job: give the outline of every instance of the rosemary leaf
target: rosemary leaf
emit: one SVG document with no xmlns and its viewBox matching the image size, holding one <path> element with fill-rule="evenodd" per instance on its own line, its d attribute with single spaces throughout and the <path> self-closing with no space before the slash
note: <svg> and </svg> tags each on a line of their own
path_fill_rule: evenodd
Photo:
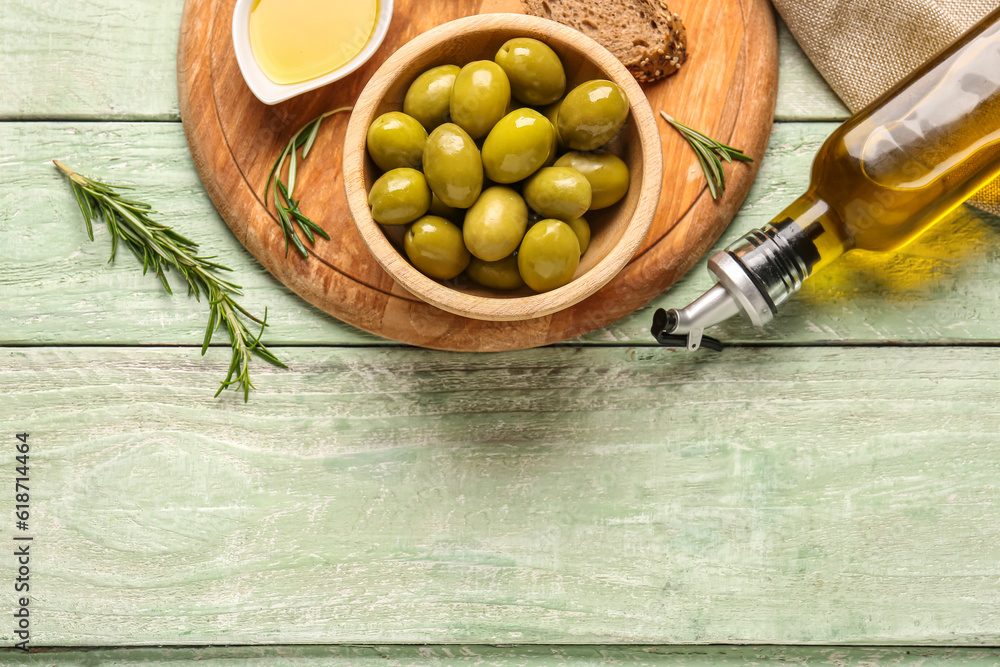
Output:
<svg viewBox="0 0 1000 667">
<path fill-rule="evenodd" d="M 71 188 L 83 215 L 85 219 L 87 229 L 89 238 L 92 242 L 94 240 L 92 220 L 93 218 L 93 214 L 88 201 L 83 196 L 80 190 L 75 183 L 71 183 Z"/>
<path fill-rule="evenodd" d="M 303 145 L 302 154 L 302 160 L 306 159 L 318 135 L 320 123 L 314 124 Z"/>
<path fill-rule="evenodd" d="M 722 165 L 723 160 L 730 164 L 734 160 L 751 163 L 753 159 L 740 150 L 721 143 L 679 122 L 661 110 L 660 115 L 682 135 L 696 153 L 701 167 L 705 175 L 710 193 L 713 199 L 718 199 L 725 191 L 725 172 Z"/>
<path fill-rule="evenodd" d="M 297 223 L 299 228 L 311 245 L 315 243 L 314 231 L 326 239 L 331 237 L 315 223 L 304 216 L 299 210 L 299 202 L 292 199 L 297 179 L 298 163 L 297 150 L 302 149 L 301 160 L 305 160 L 315 142 L 323 120 L 332 115 L 351 110 L 353 107 L 341 107 L 322 114 L 308 123 L 297 131 L 288 142 L 271 169 L 265 186 L 264 199 L 267 200 L 268 190 L 272 191 L 279 224 L 285 239 L 285 252 L 287 257 L 289 244 L 294 245 L 303 257 L 308 257 L 308 252 L 299 238 L 293 223 Z M 281 177 L 285 161 L 290 157 L 286 184 Z"/>
<path fill-rule="evenodd" d="M 68 177 L 81 211 L 87 223 L 89 236 L 93 241 L 92 220 L 102 217 L 111 236 L 112 248 L 110 261 L 114 260 L 119 242 L 125 244 L 142 263 L 144 275 L 151 268 L 168 293 L 173 294 L 165 273 L 172 267 L 181 274 L 188 285 L 189 293 L 199 299 L 205 293 L 209 303 L 209 319 L 203 339 L 202 356 L 206 353 L 214 333 L 224 324 L 229 335 L 232 356 L 227 375 L 215 396 L 230 387 L 243 392 L 244 401 L 248 400 L 250 390 L 254 388 L 249 375 L 251 356 L 255 355 L 276 366 L 286 368 L 260 341 L 267 322 L 267 309 L 262 320 L 253 316 L 235 301 L 233 297 L 242 296 L 241 286 L 220 277 L 219 272 L 232 270 L 212 260 L 216 257 L 196 255 L 198 245 L 165 225 L 152 220 L 148 215 L 154 212 L 147 204 L 122 198 L 118 191 L 126 186 L 113 187 L 78 174 L 57 159 L 52 162 Z M 243 318 L 261 325 L 260 332 L 254 335 Z"/>
<path fill-rule="evenodd" d="M 217 311 L 213 309 L 210 312 L 209 320 L 203 340 L 202 353 L 204 355 L 208 348 L 212 337 L 216 330 L 217 320 Z"/>
</svg>

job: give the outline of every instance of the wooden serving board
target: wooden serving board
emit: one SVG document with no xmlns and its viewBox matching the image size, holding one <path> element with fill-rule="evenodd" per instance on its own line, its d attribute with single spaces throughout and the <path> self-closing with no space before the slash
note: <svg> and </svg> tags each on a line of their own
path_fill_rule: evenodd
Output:
<svg viewBox="0 0 1000 667">
<path fill-rule="evenodd" d="M 655 113 L 661 109 L 717 139 L 745 150 L 756 162 L 727 166 L 727 191 L 718 202 L 711 198 L 693 151 L 673 129 L 660 119 L 664 161 L 663 189 L 656 217 L 644 244 L 618 276 L 591 297 L 566 310 L 545 317 L 516 322 L 488 322 L 459 317 L 422 302 L 394 282 L 369 254 L 348 213 L 341 173 L 341 145 L 348 118 L 345 114 L 328 119 L 307 161 L 299 165 L 296 193 L 303 197 L 302 210 L 331 234 L 330 242 L 319 239 L 306 260 L 292 248 L 286 255 L 283 235 L 263 195 L 269 169 L 293 133 L 322 112 L 353 103 L 378 66 L 401 45 L 431 27 L 462 16 L 498 11 L 521 12 L 520 0 L 396 0 L 390 32 L 372 60 L 349 77 L 276 106 L 260 104 L 244 83 L 233 52 L 231 20 L 235 0 L 186 0 L 178 50 L 178 85 L 182 118 L 193 158 L 210 197 L 237 238 L 274 276 L 313 305 L 358 328 L 404 343 L 443 350 L 488 351 L 522 349 L 562 341 L 599 328 L 637 309 L 671 285 L 691 267 L 726 228 L 746 196 L 763 155 L 772 124 L 777 87 L 777 42 L 772 8 L 766 0 L 671 0 L 670 8 L 682 17 L 689 35 L 689 61 L 676 76 L 644 88 Z"/>
</svg>

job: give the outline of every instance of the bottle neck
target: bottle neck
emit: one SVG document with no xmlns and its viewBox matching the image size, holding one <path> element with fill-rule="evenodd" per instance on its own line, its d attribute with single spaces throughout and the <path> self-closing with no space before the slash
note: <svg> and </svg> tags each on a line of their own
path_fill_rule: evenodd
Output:
<svg viewBox="0 0 1000 667">
<path fill-rule="evenodd" d="M 709 268 L 718 278 L 721 285 L 732 295 L 744 317 L 757 326 L 762 326 L 772 319 L 779 305 L 800 289 L 803 281 L 847 250 L 849 246 L 843 228 L 836 219 L 829 205 L 810 191 L 798 199 L 771 222 L 760 229 L 754 229 L 709 260 Z"/>
<path fill-rule="evenodd" d="M 782 239 L 782 243 L 790 248 L 790 251 L 809 267 L 802 280 L 823 268 L 853 247 L 853 242 L 845 227 L 827 201 L 810 189 L 787 207 L 766 226 L 764 230 L 773 229 Z"/>
</svg>

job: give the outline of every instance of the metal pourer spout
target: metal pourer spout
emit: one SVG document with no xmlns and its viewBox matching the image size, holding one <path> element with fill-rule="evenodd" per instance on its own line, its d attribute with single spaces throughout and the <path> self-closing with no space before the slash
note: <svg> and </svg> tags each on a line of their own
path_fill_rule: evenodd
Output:
<svg viewBox="0 0 1000 667">
<path fill-rule="evenodd" d="M 801 251 L 802 243 L 796 243 L 802 232 L 790 219 L 749 233 L 725 250 L 718 252 L 709 259 L 708 268 L 719 280 L 712 288 L 685 308 L 665 310 L 659 309 L 655 314 L 651 332 L 661 345 L 694 351 L 702 347 L 721 350 L 721 342 L 703 335 L 704 330 L 739 314 L 754 326 L 761 327 L 772 319 L 778 306 L 799 289 L 818 258 Z"/>
<path fill-rule="evenodd" d="M 665 310 L 661 309 L 655 313 L 652 332 L 660 344 L 675 347 L 684 347 L 693 352 L 703 346 L 707 348 L 721 350 L 721 343 L 714 339 L 702 336 L 704 330 L 736 315 L 739 311 L 737 304 L 721 284 L 717 284 L 685 308 Z"/>
</svg>

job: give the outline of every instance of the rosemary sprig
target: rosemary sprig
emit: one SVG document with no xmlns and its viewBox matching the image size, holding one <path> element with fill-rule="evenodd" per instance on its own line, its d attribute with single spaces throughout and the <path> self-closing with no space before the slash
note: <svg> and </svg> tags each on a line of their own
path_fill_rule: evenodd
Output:
<svg viewBox="0 0 1000 667">
<path fill-rule="evenodd" d="M 353 109 L 349 106 L 335 109 L 324 113 L 307 124 L 296 132 L 286 146 L 273 166 L 266 183 L 264 197 L 266 201 L 269 189 L 273 192 L 273 197 L 279 223 L 284 234 L 286 244 L 285 251 L 287 257 L 289 241 L 296 247 L 303 257 L 308 257 L 308 252 L 296 232 L 292 222 L 297 223 L 310 244 L 315 244 L 314 232 L 329 241 L 329 235 L 322 228 L 302 213 L 299 206 L 300 201 L 293 198 L 296 180 L 298 162 L 297 151 L 301 148 L 301 160 L 305 160 L 317 137 L 322 121 L 329 116 Z M 281 176 L 284 163 L 290 157 L 288 170 L 287 183 L 283 182 Z"/>
<path fill-rule="evenodd" d="M 172 267 L 181 273 L 188 285 L 189 293 L 199 299 L 203 292 L 208 298 L 210 313 L 201 351 L 205 355 L 213 335 L 224 324 L 231 342 L 232 358 L 227 374 L 215 396 L 233 385 L 238 393 L 242 388 L 245 403 L 253 386 L 248 373 L 251 353 L 278 367 L 287 368 L 259 341 L 268 320 L 266 308 L 263 320 L 256 318 L 236 302 L 233 297 L 242 295 L 240 286 L 223 278 L 219 274 L 230 269 L 214 261 L 215 257 L 197 255 L 198 244 L 175 232 L 172 228 L 152 220 L 149 216 L 155 213 L 148 204 L 125 198 L 117 190 L 132 190 L 128 186 L 111 186 L 78 174 L 57 159 L 52 162 L 70 178 L 70 184 L 86 223 L 89 239 L 94 240 L 93 221 L 102 217 L 111 235 L 112 248 L 109 263 L 114 261 L 119 242 L 124 243 L 143 264 L 143 275 L 151 268 L 169 294 L 173 294 L 165 273 Z M 251 320 L 261 326 L 261 332 L 255 336 L 242 318 Z"/>
<path fill-rule="evenodd" d="M 745 154 L 740 150 L 721 143 L 682 124 L 661 110 L 660 113 L 663 118 L 682 134 L 695 151 L 707 180 L 708 186 L 713 199 L 717 199 L 725 191 L 725 175 L 722 164 L 722 159 L 729 163 L 734 160 L 753 163 L 753 159 Z"/>
</svg>

